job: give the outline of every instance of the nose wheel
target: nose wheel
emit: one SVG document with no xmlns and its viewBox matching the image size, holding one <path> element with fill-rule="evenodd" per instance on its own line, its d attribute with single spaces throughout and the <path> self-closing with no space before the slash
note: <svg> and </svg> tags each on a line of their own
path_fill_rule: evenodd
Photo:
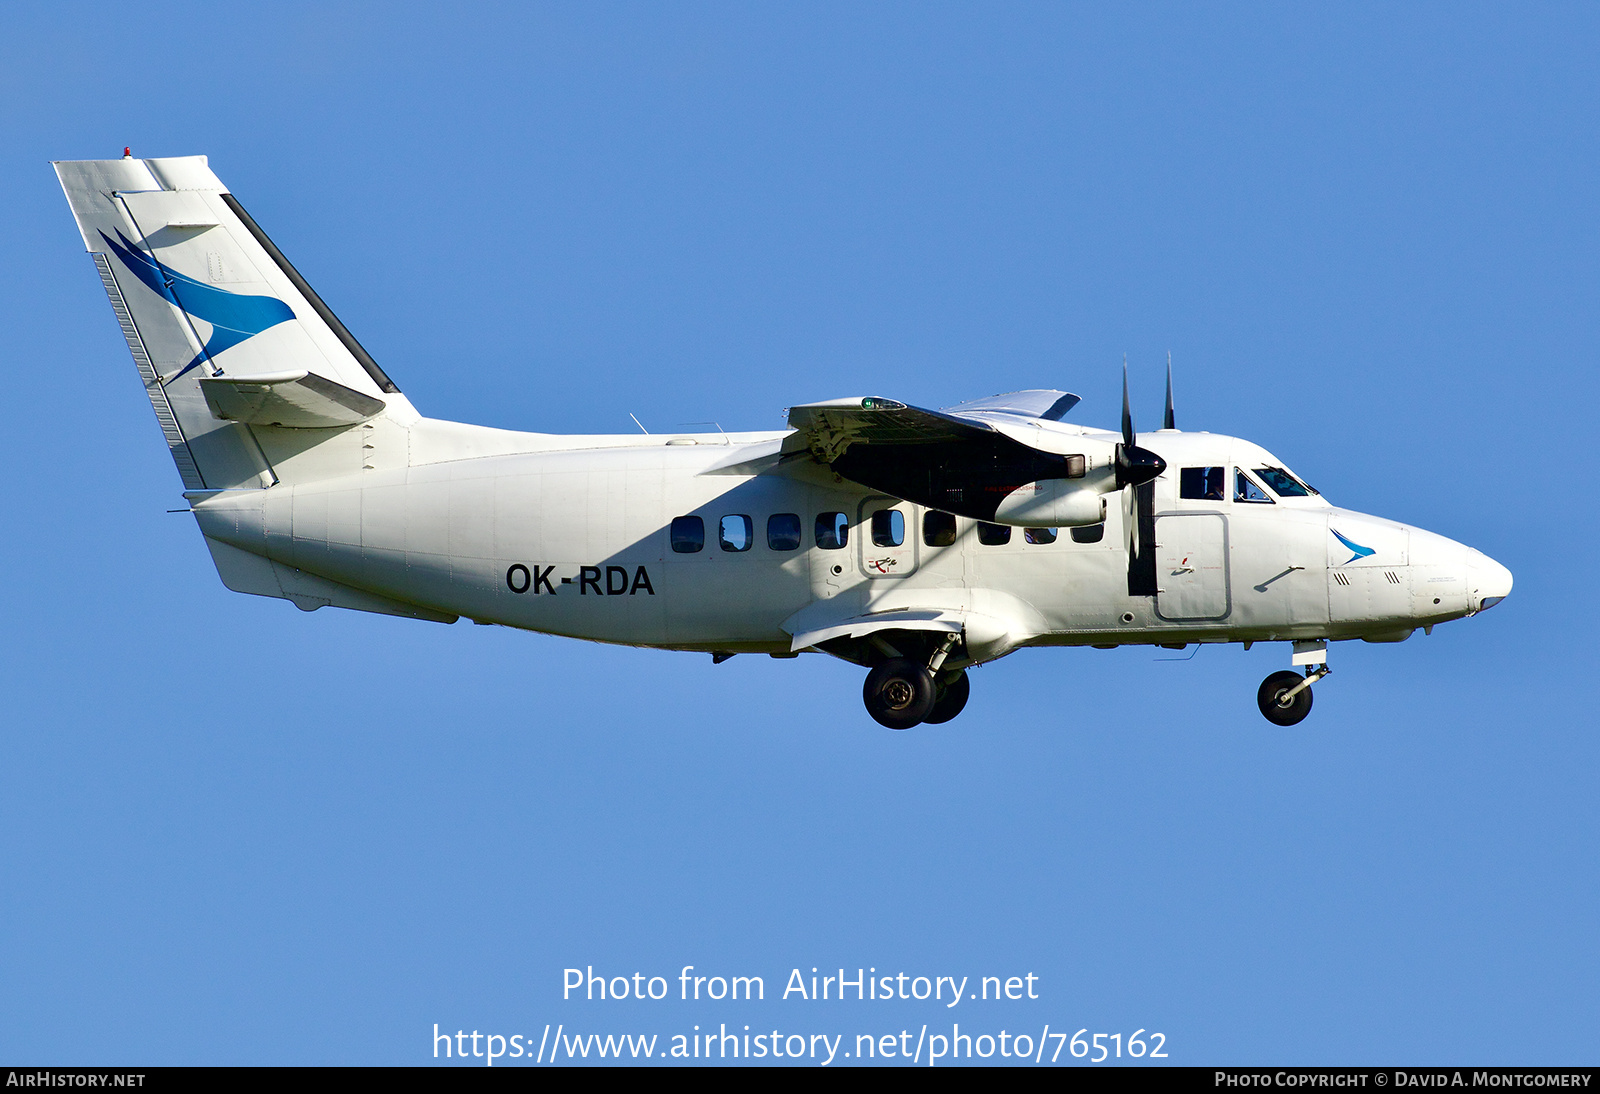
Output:
<svg viewBox="0 0 1600 1094">
<path fill-rule="evenodd" d="M 1288 727 L 1300 723 L 1311 711 L 1313 700 L 1311 684 L 1327 675 L 1330 670 L 1323 664 L 1308 668 L 1304 677 L 1293 671 L 1280 671 L 1267 676 L 1258 690 L 1258 706 L 1264 716 L 1275 725 Z"/>
</svg>

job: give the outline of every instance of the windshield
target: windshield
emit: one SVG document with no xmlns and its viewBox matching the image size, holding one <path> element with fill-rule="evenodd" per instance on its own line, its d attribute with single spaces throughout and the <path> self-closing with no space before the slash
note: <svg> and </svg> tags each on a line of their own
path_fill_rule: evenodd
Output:
<svg viewBox="0 0 1600 1094">
<path fill-rule="evenodd" d="M 1266 483 L 1279 497 L 1301 497 L 1308 496 L 1315 492 L 1296 478 L 1282 467 L 1261 467 L 1254 469 L 1256 475 Z"/>
</svg>

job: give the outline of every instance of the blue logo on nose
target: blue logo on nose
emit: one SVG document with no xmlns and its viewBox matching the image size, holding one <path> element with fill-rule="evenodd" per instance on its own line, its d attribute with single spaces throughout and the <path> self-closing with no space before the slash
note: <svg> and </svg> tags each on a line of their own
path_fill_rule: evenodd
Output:
<svg viewBox="0 0 1600 1094">
<path fill-rule="evenodd" d="M 1351 559 L 1346 560 L 1345 564 L 1375 554 L 1375 549 L 1357 544 L 1330 527 L 1330 531 L 1334 534 L 1345 547 L 1353 552 Z"/>
<path fill-rule="evenodd" d="M 213 357 L 271 327 L 296 318 L 291 308 L 275 297 L 230 293 L 160 266 L 140 250 L 118 230 L 120 244 L 101 232 L 102 237 L 127 268 L 151 289 L 192 317 L 201 319 L 214 328 L 202 349 L 177 375 L 182 375 L 207 358 Z"/>
</svg>

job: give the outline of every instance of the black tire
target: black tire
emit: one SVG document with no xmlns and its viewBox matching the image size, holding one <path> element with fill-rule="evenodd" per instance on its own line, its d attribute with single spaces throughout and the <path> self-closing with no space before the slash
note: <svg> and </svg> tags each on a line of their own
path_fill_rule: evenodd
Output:
<svg viewBox="0 0 1600 1094">
<path fill-rule="evenodd" d="M 950 721 L 960 714 L 967 703 L 970 693 L 970 680 L 964 669 L 954 679 L 941 687 L 936 687 L 936 697 L 931 711 L 923 720 L 925 724 L 942 724 Z"/>
<path fill-rule="evenodd" d="M 1285 706 L 1279 703 L 1279 697 L 1304 680 L 1303 676 L 1295 672 L 1286 670 L 1273 673 L 1264 680 L 1258 691 L 1258 705 L 1263 715 L 1271 722 L 1279 726 L 1291 726 L 1299 723 L 1310 713 L 1313 699 L 1311 686 L 1305 687 Z"/>
<path fill-rule="evenodd" d="M 924 666 L 908 659 L 896 658 L 885 662 L 872 670 L 866 679 L 863 689 L 864 702 L 871 717 L 885 727 L 897 730 L 908 729 L 926 720 L 934 705 L 935 687 L 932 677 Z"/>
</svg>

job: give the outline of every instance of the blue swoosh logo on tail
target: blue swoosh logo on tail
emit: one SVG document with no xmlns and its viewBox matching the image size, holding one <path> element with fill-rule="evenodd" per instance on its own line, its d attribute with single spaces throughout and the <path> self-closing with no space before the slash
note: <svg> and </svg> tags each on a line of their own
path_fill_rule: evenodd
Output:
<svg viewBox="0 0 1600 1094">
<path fill-rule="evenodd" d="M 1345 564 L 1375 554 L 1375 549 L 1357 544 L 1330 527 L 1330 531 L 1334 534 L 1345 547 L 1353 552 L 1351 559 L 1347 560 Z"/>
<path fill-rule="evenodd" d="M 295 318 L 293 309 L 275 297 L 231 293 L 170 270 L 164 270 L 119 232 L 120 243 L 99 232 L 107 244 L 129 270 L 151 289 L 190 315 L 209 323 L 214 328 L 202 350 L 176 374 L 181 376 L 208 357 L 213 357 L 271 327 Z"/>
</svg>

